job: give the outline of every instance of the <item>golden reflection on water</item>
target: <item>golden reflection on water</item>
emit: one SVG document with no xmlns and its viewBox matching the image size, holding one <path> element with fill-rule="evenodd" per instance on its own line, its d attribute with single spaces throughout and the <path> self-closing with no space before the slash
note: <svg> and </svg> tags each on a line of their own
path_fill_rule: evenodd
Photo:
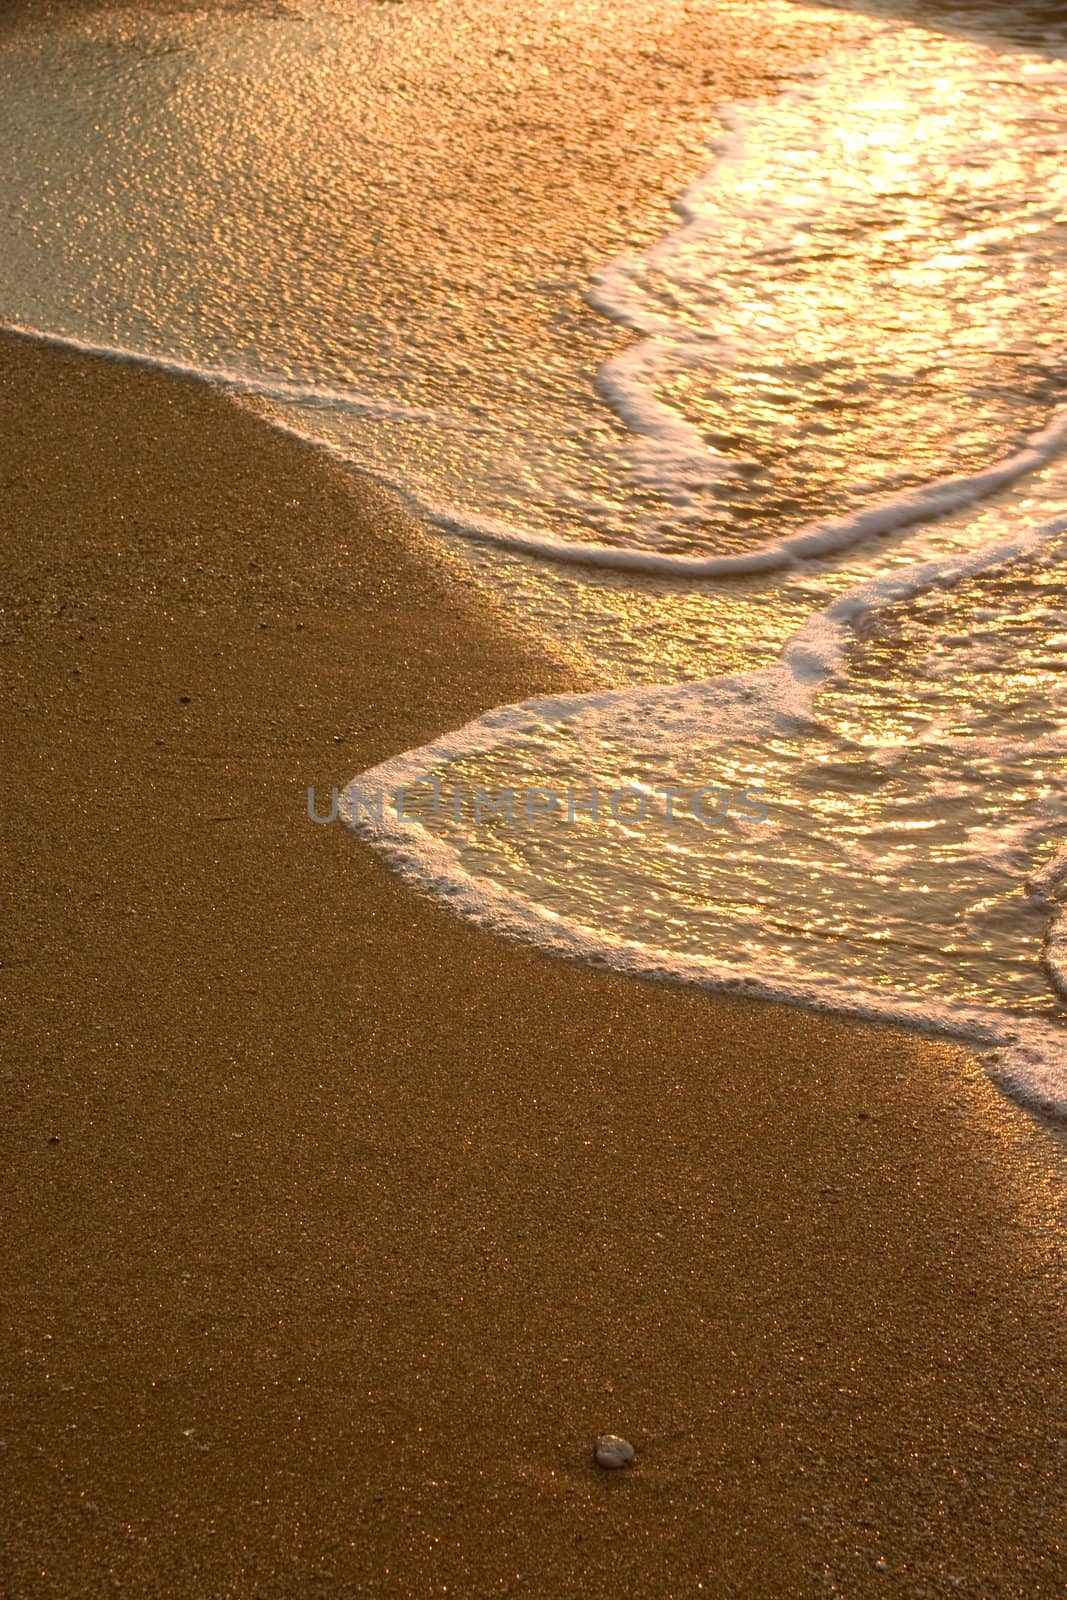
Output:
<svg viewBox="0 0 1067 1600">
<path fill-rule="evenodd" d="M 286 417 L 419 498 L 553 536 L 666 549 L 737 550 L 1007 450 L 1058 398 L 1054 319 L 1067 309 L 1063 255 L 1050 216 L 1066 182 L 1055 136 L 1033 124 L 1036 104 L 1059 117 L 1065 90 L 1024 64 L 991 96 L 989 54 L 978 45 L 766 1 L 759 14 L 774 25 L 776 74 L 834 44 L 868 41 L 869 48 L 840 56 L 819 89 L 745 111 L 739 146 L 689 204 L 697 223 L 644 251 L 671 223 L 663 199 L 704 168 L 713 104 L 760 86 L 751 76 L 759 25 L 746 5 L 723 5 L 708 19 L 678 1 L 572 5 L 529 13 L 467 1 L 444 8 L 380 8 L 371 21 L 332 14 L 83 20 L 67 34 L 66 57 L 33 63 L 51 91 L 44 133 L 16 42 L 3 51 L 8 182 L 29 214 L 0 267 L 0 298 L 16 319 L 167 356 L 372 396 L 379 408 L 294 406 Z M 598 268 L 628 251 L 608 298 L 631 296 L 629 325 L 656 332 L 640 399 L 670 404 L 703 441 L 695 463 L 678 437 L 658 451 L 593 395 L 595 376 L 632 341 L 586 303 Z M 608 626 L 603 590 L 591 609 Z"/>
<path fill-rule="evenodd" d="M 457 762 L 441 772 L 442 781 L 467 793 L 533 783 L 563 794 L 567 784 L 654 795 L 667 783 L 690 793 L 705 785 L 732 796 L 758 785 L 771 813 L 766 825 L 735 811 L 709 830 L 696 815 L 669 816 L 653 803 L 638 820 L 620 820 L 579 800 L 574 817 L 424 819 L 426 827 L 448 839 L 463 869 L 572 923 L 596 927 L 669 960 L 712 959 L 742 972 L 773 970 L 801 984 L 817 976 L 874 992 L 989 1007 L 1050 1020 L 1062 1014 L 1041 963 L 1049 910 L 1024 887 L 1063 845 L 1067 672 L 1037 670 L 1067 616 L 1062 536 L 1046 555 L 892 607 L 869 619 L 842 672 L 816 692 L 811 722 L 771 716 L 741 681 L 686 690 L 656 689 L 531 728 L 518 743 Z"/>
<path fill-rule="evenodd" d="M 704 12 L 670 0 L 519 9 L 460 0 L 447 7 L 380 8 L 372 20 L 317 16 L 78 19 L 63 51 L 16 38 L 0 48 L 6 188 L 25 223 L 0 261 L 0 301 L 13 320 L 252 378 L 283 419 L 453 518 L 658 551 L 748 551 L 812 518 L 843 512 L 1012 451 L 1063 397 L 1067 88 L 1039 61 L 993 59 L 976 44 L 766 3 L 786 41 L 782 68 L 834 41 L 869 42 L 834 64 L 821 84 L 747 111 L 733 155 L 687 203 L 695 225 L 669 234 L 664 199 L 703 167 L 713 104 L 763 85 L 751 75 L 759 24 L 741 3 Z M 1039 963 L 1044 914 L 1019 904 L 1019 878 L 1048 851 L 1038 824 L 1059 778 L 1048 654 L 1055 603 L 1033 578 L 983 593 L 997 628 L 963 595 L 904 613 L 858 643 L 849 687 L 827 686 L 811 723 L 761 723 L 759 704 L 661 695 L 597 720 L 545 725 L 519 750 L 487 755 L 459 770 L 486 783 L 595 774 L 604 783 L 765 783 L 778 807 L 770 828 L 630 825 L 560 837 L 490 827 L 454 840 L 464 865 L 543 907 L 656 948 L 909 991 L 1047 1010 Z M 853 584 L 924 555 L 975 547 L 980 519 L 961 517 L 760 579 L 686 584 L 556 566 L 451 538 L 481 578 L 524 619 L 581 656 L 602 684 L 690 683 L 768 665 L 811 613 Z M 630 255 L 597 283 L 627 333 L 587 303 L 593 275 L 620 250 Z M 1026 840 L 1005 830 L 1005 811 L 1030 812 Z M 1035 514 L 1020 491 L 990 517 Z"/>
</svg>

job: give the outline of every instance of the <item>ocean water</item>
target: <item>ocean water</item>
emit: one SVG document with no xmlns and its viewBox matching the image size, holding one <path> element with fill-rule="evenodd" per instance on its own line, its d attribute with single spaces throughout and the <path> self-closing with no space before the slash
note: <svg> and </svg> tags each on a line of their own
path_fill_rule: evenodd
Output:
<svg viewBox="0 0 1067 1600">
<path fill-rule="evenodd" d="M 759 101 L 680 105 L 697 26 L 686 3 L 562 1 L 531 16 L 433 0 L 395 6 L 302 2 L 265 12 L 144 19 L 135 10 L 13 32 L 0 43 L 0 321 L 41 335 L 206 375 L 264 414 L 391 485 L 509 607 L 595 665 L 603 690 L 503 708 L 352 780 L 346 817 L 406 875 L 489 928 L 619 968 L 915 1023 L 972 1041 L 1004 1085 L 1037 1107 L 1067 1112 L 1067 34 L 1039 7 L 949 8 L 915 19 L 776 1 L 718 6 L 724 30 L 759 12 L 767 39 L 803 26 L 812 54 Z M 573 132 L 573 98 L 584 82 L 596 136 L 637 151 L 625 215 L 614 230 L 598 221 L 625 177 L 605 181 L 591 134 Z M 650 186 L 665 173 L 687 175 L 668 200 Z M 617 247 L 591 256 L 588 234 Z"/>
</svg>

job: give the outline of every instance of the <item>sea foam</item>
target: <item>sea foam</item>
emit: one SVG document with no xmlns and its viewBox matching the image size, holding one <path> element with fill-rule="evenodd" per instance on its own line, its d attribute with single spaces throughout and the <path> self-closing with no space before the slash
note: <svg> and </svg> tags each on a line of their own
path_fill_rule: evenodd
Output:
<svg viewBox="0 0 1067 1600">
<path fill-rule="evenodd" d="M 986 948 L 980 982 L 954 986 L 949 959 L 940 989 L 909 990 L 909 972 L 881 972 L 862 929 L 827 931 L 812 900 L 789 953 L 764 926 L 742 928 L 732 961 L 663 936 L 689 899 L 688 933 L 699 921 L 692 907 L 732 878 L 743 885 L 757 854 L 751 835 L 723 834 L 725 861 L 709 874 L 707 833 L 689 845 L 689 877 L 676 871 L 687 850 L 664 834 L 654 839 L 627 881 L 627 857 L 639 830 L 606 818 L 595 838 L 559 825 L 547 842 L 542 828 L 448 826 L 447 819 L 368 815 L 352 804 L 352 788 L 341 801 L 348 824 L 382 850 L 404 875 L 481 924 L 550 949 L 642 975 L 793 1001 L 937 1030 L 993 1052 L 987 1063 L 1022 1099 L 1047 1112 L 1067 1115 L 1067 1056 L 1062 1015 L 1039 970 L 1045 924 L 1044 960 L 1056 983 L 1062 986 L 1064 933 L 1058 895 L 1067 861 L 1060 855 L 1026 885 L 1015 858 L 973 878 L 975 887 L 1000 879 L 1005 892 L 976 943 Z M 1015 584 L 1028 562 L 1062 558 L 1067 516 L 958 559 L 927 563 L 874 580 L 839 598 L 797 632 L 773 667 L 708 682 L 581 696 L 554 696 L 499 709 L 458 731 L 361 774 L 353 785 L 392 792 L 459 775 L 498 789 L 517 773 L 530 773 L 568 738 L 584 753 L 584 766 L 608 782 L 612 748 L 624 757 L 614 776 L 645 774 L 654 753 L 662 776 L 676 777 L 695 746 L 719 763 L 743 750 L 751 776 L 763 746 L 796 742 L 795 778 L 814 745 L 817 767 L 854 759 L 852 799 L 874 772 L 884 781 L 911 744 L 871 742 L 859 763 L 839 732 L 831 743 L 819 693 L 831 680 L 839 698 L 849 697 L 849 656 L 877 616 L 925 595 L 950 593 L 982 580 Z M 907 933 L 900 904 L 915 888 L 916 859 L 838 852 L 834 877 L 825 850 L 842 824 L 841 807 L 812 805 L 805 815 L 802 795 L 769 847 L 766 904 L 773 908 L 795 864 L 800 874 L 825 873 L 819 898 L 830 903 L 861 896 L 874 868 L 884 879 L 870 906 L 880 914 L 876 938 Z M 968 782 L 905 797 L 957 815 L 963 838 L 951 859 L 942 839 L 943 905 L 929 908 L 930 937 L 948 936 L 966 920 L 951 898 L 967 894 L 966 863 L 982 856 L 968 824 L 981 807 L 987 749 L 978 740 Z M 1047 808 L 1037 835 L 1053 841 L 1067 820 L 1067 732 L 1061 723 L 1047 745 L 1050 779 L 1036 801 Z M 595 892 L 591 867 L 597 859 L 614 860 L 604 882 L 624 885 L 627 904 Z M 1004 735 L 994 753 L 994 772 L 1011 769 Z M 754 891 L 746 908 L 743 893 L 734 912 L 755 912 L 759 896 Z M 675 852 L 673 879 L 662 868 L 666 846 Z M 997 921 L 1017 899 L 1018 916 Z M 896 838 L 906 843 L 912 815 Z M 583 770 L 573 754 L 567 772 Z M 648 915 L 662 901 L 664 917 Z"/>
<path fill-rule="evenodd" d="M 1064 1059 L 1064 637 L 1065 364 L 1067 69 L 1063 60 L 843 13 L 825 33 L 845 42 L 771 101 L 720 109 L 711 165 L 676 201 L 677 227 L 593 272 L 583 308 L 559 264 L 529 266 L 518 243 L 507 271 L 489 249 L 466 249 L 446 314 L 378 270 L 376 237 L 401 221 L 396 269 L 450 244 L 450 211 L 438 198 L 441 159 L 387 85 L 410 69 L 410 29 L 433 51 L 520 26 L 508 8 L 380 16 L 358 50 L 333 16 L 151 20 L 102 38 L 92 22 L 71 37 L 79 71 L 69 73 L 61 31 L 45 36 L 30 64 L 5 45 L 0 196 L 19 225 L 0 263 L 0 314 L 27 334 L 213 381 L 286 428 L 389 484 L 556 636 L 586 645 L 618 688 L 503 707 L 354 781 L 388 789 L 439 775 L 483 785 L 761 784 L 773 801 L 766 825 L 638 827 L 610 815 L 595 827 L 510 829 L 505 819 L 349 817 L 410 879 L 489 928 L 626 970 L 941 1029 L 986 1050 L 1000 1080 L 1037 1107 L 1067 1110 Z M 746 664 L 727 673 L 708 666 L 727 655 Z M 428 80 L 417 104 L 442 109 Z M 360 130 L 389 126 L 379 145 Z"/>
</svg>

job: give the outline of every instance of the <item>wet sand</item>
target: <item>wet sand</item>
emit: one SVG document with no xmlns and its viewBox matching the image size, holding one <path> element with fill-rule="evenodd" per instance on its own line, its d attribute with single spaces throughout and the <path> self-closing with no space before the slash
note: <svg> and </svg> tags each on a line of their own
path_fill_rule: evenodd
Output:
<svg viewBox="0 0 1067 1600">
<path fill-rule="evenodd" d="M 0 342 L 5 850 L 3 1123 L 5 1128 L 0 1594 L 11 1596 L 537 1595 L 866 1596 L 888 1594 L 1059 1596 L 1067 1567 L 1063 1155 L 1047 1132 L 1005 1101 L 959 1047 L 798 1011 L 643 984 L 567 964 L 470 929 L 407 889 L 342 828 L 309 823 L 305 796 L 505 700 L 581 682 L 581 672 L 514 628 L 386 497 L 199 385 L 7 338 Z M 634 1441 L 637 1466 L 609 1476 L 591 1466 L 594 1436 L 610 1429 Z"/>
</svg>

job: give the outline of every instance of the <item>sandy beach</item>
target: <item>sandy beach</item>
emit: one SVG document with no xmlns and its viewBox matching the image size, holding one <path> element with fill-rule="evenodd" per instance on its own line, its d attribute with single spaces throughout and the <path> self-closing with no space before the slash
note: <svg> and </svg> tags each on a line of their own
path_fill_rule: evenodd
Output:
<svg viewBox="0 0 1067 1600">
<path fill-rule="evenodd" d="M 961 1045 L 819 1013 L 626 979 L 478 932 L 404 884 L 342 826 L 311 823 L 306 798 L 509 701 L 597 685 L 597 667 L 561 625 L 541 637 L 384 491 L 201 382 L 0 333 L 0 693 L 4 709 L 0 966 L 5 1031 L 0 1286 L 0 1591 L 1 1600 L 279 1600 L 498 1595 L 803 1600 L 966 1595 L 971 1600 L 1053 1600 L 1067 1582 L 1067 1137 L 1008 1101 Z M 772 93 L 834 38 L 834 18 L 803 6 L 777 31 L 740 6 L 675 8 L 644 42 L 621 21 L 584 50 L 579 5 L 529 51 L 495 48 L 477 73 L 477 27 L 427 69 L 415 50 L 374 128 L 390 179 L 366 210 L 382 267 L 350 294 L 361 176 L 295 155 L 263 212 L 298 249 L 279 269 L 278 317 L 330 323 L 343 356 L 354 306 L 402 326 L 405 353 L 444 317 L 485 344 L 487 303 L 541 371 L 566 347 L 612 352 L 618 331 L 585 303 L 590 272 L 617 252 L 661 237 L 669 199 L 705 165 L 714 106 Z M 110 0 L 0 0 L 0 20 L 27 35 L 117 10 Z M 238 247 L 174 277 L 195 309 L 216 287 L 237 304 L 251 274 Z M 607 1431 L 633 1441 L 636 1464 L 612 1475 L 593 1466 L 593 1441 Z M 216 0 L 214 9 L 299 19 L 289 0 Z M 155 0 L 148 10 L 205 21 L 201 0 Z M 300 225 L 339 218 L 335 258 Z M 455 160 L 422 164 L 422 126 Z M 227 201 L 226 161 L 204 193 Z"/>
<path fill-rule="evenodd" d="M 550 959 L 471 930 L 400 884 L 340 827 L 309 824 L 305 796 L 496 704 L 582 681 L 577 668 L 510 625 L 385 496 L 200 385 L 7 338 L 0 345 L 3 417 L 4 987 L 3 1505 L 0 1593 L 21 1596 L 575 1595 L 1050 1597 L 1062 1593 L 1067 1470 L 1062 1149 L 953 1045 L 810 1014 L 632 982 Z M 637 1466 L 616 1476 L 592 1468 L 591 1444 L 605 1430 L 633 1439 Z"/>
</svg>

